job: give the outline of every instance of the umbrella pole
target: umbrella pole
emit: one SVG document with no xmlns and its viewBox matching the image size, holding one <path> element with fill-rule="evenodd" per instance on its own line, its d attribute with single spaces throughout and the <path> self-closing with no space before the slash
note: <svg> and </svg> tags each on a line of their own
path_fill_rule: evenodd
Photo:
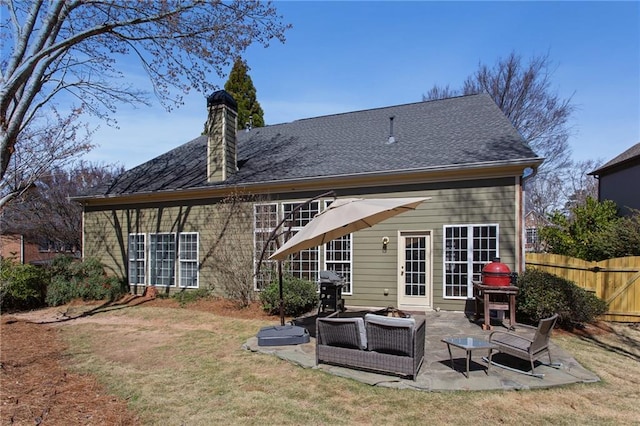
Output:
<svg viewBox="0 0 640 426">
<path fill-rule="evenodd" d="M 283 281 L 282 266 L 282 262 L 280 259 L 278 262 L 279 288 L 279 306 L 280 318 L 281 326 L 285 325 L 284 305 L 283 292 Z"/>
</svg>

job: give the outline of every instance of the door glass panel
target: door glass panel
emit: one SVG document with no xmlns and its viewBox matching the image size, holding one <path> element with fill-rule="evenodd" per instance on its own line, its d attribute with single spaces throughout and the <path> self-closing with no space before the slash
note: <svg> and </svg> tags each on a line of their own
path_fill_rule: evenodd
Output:
<svg viewBox="0 0 640 426">
<path fill-rule="evenodd" d="M 426 256 L 426 237 L 422 236 L 416 237 L 405 237 L 405 296 L 426 296 L 426 266 L 425 262 Z"/>
</svg>

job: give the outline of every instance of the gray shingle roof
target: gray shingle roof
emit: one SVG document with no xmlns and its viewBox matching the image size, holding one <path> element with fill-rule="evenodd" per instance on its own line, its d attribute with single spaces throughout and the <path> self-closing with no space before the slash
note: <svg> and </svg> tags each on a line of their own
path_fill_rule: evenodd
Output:
<svg viewBox="0 0 640 426">
<path fill-rule="evenodd" d="M 96 190 L 95 195 L 114 195 L 205 187 L 215 185 L 230 185 L 347 175 L 445 167 L 462 167 L 466 165 L 485 162 L 509 162 L 538 158 L 488 95 L 481 94 L 426 102 L 422 102 L 312 118 L 238 132 L 238 171 L 223 183 L 208 183 L 206 177 L 207 137 L 201 136 L 122 174 L 110 186 Z M 389 145 L 390 119 L 393 115 L 394 143 Z"/>
<path fill-rule="evenodd" d="M 600 175 L 606 172 L 614 167 L 626 162 L 631 161 L 635 159 L 640 158 L 640 143 L 638 143 L 633 146 L 611 160 L 599 168 L 588 174 L 595 175 Z"/>
</svg>

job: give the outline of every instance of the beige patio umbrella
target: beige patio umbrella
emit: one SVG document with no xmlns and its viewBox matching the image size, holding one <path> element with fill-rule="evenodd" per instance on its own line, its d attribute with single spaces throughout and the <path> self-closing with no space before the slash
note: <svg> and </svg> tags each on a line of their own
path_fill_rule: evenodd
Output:
<svg viewBox="0 0 640 426">
<path fill-rule="evenodd" d="M 289 255 L 310 248 L 322 245 L 334 239 L 368 227 L 404 212 L 411 210 L 415 210 L 418 205 L 431 197 L 413 197 L 411 198 L 395 198 L 373 199 L 353 198 L 337 199 L 326 209 L 317 215 L 281 247 L 268 258 L 272 260 L 284 260 Z"/>
</svg>

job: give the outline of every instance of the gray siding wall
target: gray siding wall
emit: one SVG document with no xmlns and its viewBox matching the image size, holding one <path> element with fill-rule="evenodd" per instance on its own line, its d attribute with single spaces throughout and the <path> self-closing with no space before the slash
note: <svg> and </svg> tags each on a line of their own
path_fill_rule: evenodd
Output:
<svg viewBox="0 0 640 426">
<path fill-rule="evenodd" d="M 95 257 L 102 261 L 111 273 L 123 279 L 127 278 L 128 270 L 128 235 L 132 233 L 164 233 L 197 232 L 199 236 L 199 287 L 211 289 L 220 294 L 224 294 L 224 289 L 233 279 L 239 285 L 238 280 L 253 286 L 253 237 L 252 230 L 253 212 L 251 203 L 224 202 L 213 205 L 200 205 L 157 207 L 153 206 L 130 208 L 122 206 L 107 210 L 87 211 L 84 216 L 85 226 L 84 257 Z M 169 294 L 179 288 L 166 289 Z M 138 293 L 142 289 L 132 289 Z"/>
<path fill-rule="evenodd" d="M 499 257 L 514 271 L 516 266 L 516 196 L 518 190 L 515 178 L 496 179 L 411 186 L 410 191 L 388 188 L 382 192 L 354 190 L 339 196 L 386 197 L 410 197 L 421 196 L 432 197 L 413 211 L 407 212 L 372 227 L 353 234 L 353 294 L 345 297 L 347 305 L 381 307 L 397 305 L 397 281 L 398 233 L 402 231 L 427 231 L 431 233 L 432 255 L 432 306 L 447 310 L 463 310 L 467 301 L 443 298 L 443 225 L 499 224 Z M 85 256 L 95 256 L 107 265 L 111 272 L 121 277 L 127 276 L 127 242 L 129 233 L 188 232 L 199 232 L 200 248 L 200 287 L 212 288 L 220 293 L 229 279 L 229 268 L 241 270 L 240 279 L 252 280 L 253 264 L 253 203 L 237 203 L 232 206 L 218 200 L 209 205 L 139 206 L 134 208 L 123 206 L 106 209 L 91 209 L 85 212 Z M 309 198 L 305 195 L 295 199 L 273 196 L 279 202 L 301 202 Z M 382 251 L 382 239 L 385 235 L 390 240 L 386 252 Z"/>
<path fill-rule="evenodd" d="M 618 205 L 621 214 L 629 215 L 632 211 L 628 208 L 636 209 L 640 209 L 640 185 L 637 184 L 640 182 L 640 164 L 635 166 L 608 174 L 600 177 L 599 185 L 600 197 L 601 200 L 612 200 Z"/>
<path fill-rule="evenodd" d="M 372 306 L 388 306 L 397 304 L 397 282 L 398 232 L 403 231 L 427 231 L 431 232 L 432 254 L 432 287 L 433 295 L 432 308 L 439 307 L 445 310 L 464 310 L 466 301 L 443 298 L 443 225 L 493 224 L 497 223 L 499 227 L 499 257 L 514 271 L 516 267 L 516 190 L 514 178 L 498 181 L 475 182 L 473 187 L 464 187 L 462 183 L 453 188 L 428 189 L 409 193 L 405 192 L 395 192 L 392 196 L 427 196 L 432 198 L 423 203 L 414 211 L 404 213 L 370 228 L 353 234 L 354 255 L 353 274 L 353 296 L 345 296 L 347 305 Z M 382 239 L 386 235 L 390 240 L 386 253 L 382 249 Z M 389 290 L 388 296 L 383 293 L 385 289 Z"/>
</svg>

